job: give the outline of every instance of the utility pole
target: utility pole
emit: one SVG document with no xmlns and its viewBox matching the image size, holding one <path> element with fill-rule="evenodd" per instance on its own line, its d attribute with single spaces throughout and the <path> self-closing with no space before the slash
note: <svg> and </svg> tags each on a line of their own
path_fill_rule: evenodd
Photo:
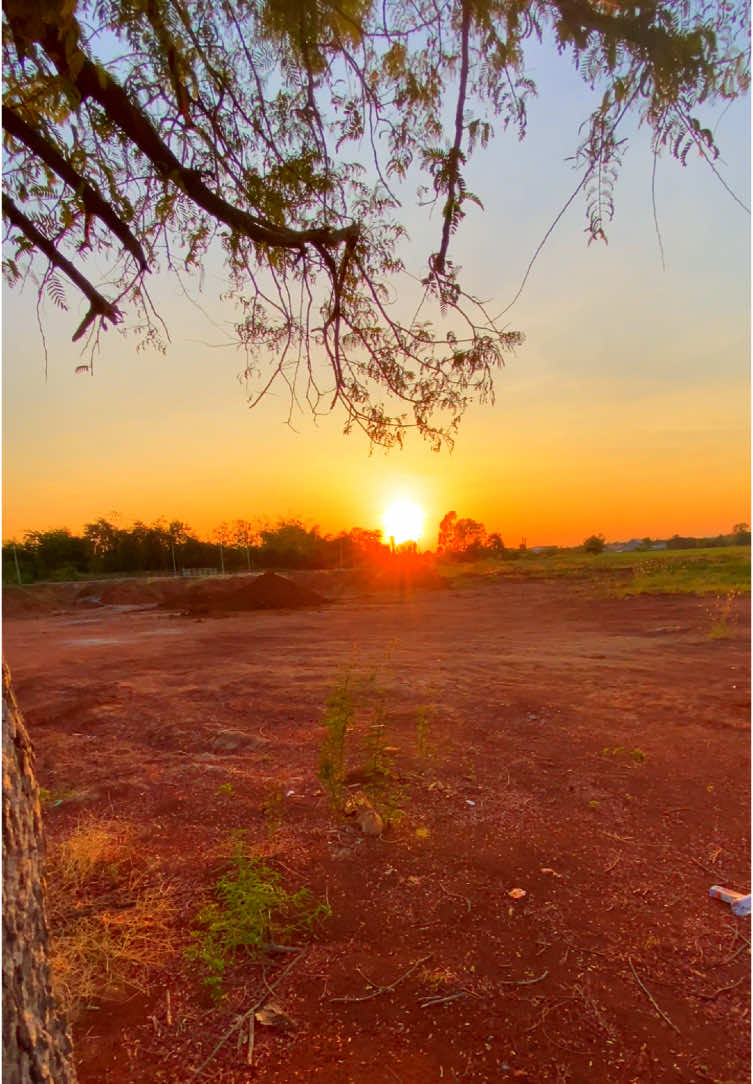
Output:
<svg viewBox="0 0 753 1084">
<path fill-rule="evenodd" d="M 221 573 L 221 575 L 225 573 L 224 563 L 223 546 L 221 541 L 219 543 Z"/>
<path fill-rule="evenodd" d="M 13 542 L 13 552 L 18 584 L 21 586 L 22 582 L 19 564 L 17 553 L 16 544 L 17 543 Z"/>
</svg>

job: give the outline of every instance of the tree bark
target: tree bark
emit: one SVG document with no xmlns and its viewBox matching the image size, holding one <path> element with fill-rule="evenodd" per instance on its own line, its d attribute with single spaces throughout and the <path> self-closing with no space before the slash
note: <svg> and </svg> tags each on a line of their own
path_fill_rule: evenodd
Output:
<svg viewBox="0 0 753 1084">
<path fill-rule="evenodd" d="M 32 747 L 11 686 L 9 671 L 3 663 L 2 686 L 3 834 L 3 952 L 2 967 L 3 989 L 3 1053 L 2 1084 L 75 1084 L 76 1078 L 68 1025 L 52 994 L 48 952 L 49 937 L 46 913 L 41 814 Z"/>
</svg>

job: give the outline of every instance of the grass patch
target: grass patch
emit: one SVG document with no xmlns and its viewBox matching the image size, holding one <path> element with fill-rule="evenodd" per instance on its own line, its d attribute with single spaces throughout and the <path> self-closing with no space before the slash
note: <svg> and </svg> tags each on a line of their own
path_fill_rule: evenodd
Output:
<svg viewBox="0 0 753 1084">
<path fill-rule="evenodd" d="M 244 839 L 238 838 L 234 845 L 229 869 L 217 882 L 214 888 L 214 900 L 203 907 L 196 916 L 192 943 L 186 951 L 187 958 L 199 962 L 204 973 L 203 982 L 215 1001 L 224 997 L 223 984 L 228 964 L 241 952 L 253 958 L 259 958 L 288 942 L 302 932 L 311 932 L 315 924 L 332 914 L 328 904 L 315 902 L 307 888 L 289 894 L 280 883 L 280 875 L 261 861 L 248 856 Z"/>
<path fill-rule="evenodd" d="M 466 563 L 448 562 L 441 565 L 441 575 L 459 581 L 464 578 L 569 579 L 592 582 L 613 596 L 624 597 L 647 593 L 746 593 L 750 591 L 750 565 L 751 551 L 749 546 L 726 546 L 699 549 L 590 554 L 574 550 L 544 554 L 520 553 L 513 559 L 488 558 Z"/>
<path fill-rule="evenodd" d="M 51 942 L 50 958 L 55 992 L 68 1015 L 75 1019 L 82 1009 L 123 986 L 146 991 L 149 971 L 161 965 L 171 950 L 173 909 L 167 890 L 134 843 L 132 829 L 116 823 L 90 817 L 82 820 L 67 839 L 49 845 L 46 871 Z"/>
</svg>

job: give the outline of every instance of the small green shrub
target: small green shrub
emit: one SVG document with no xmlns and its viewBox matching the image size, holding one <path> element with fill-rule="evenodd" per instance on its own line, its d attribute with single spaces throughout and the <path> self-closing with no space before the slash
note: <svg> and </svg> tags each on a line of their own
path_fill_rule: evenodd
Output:
<svg viewBox="0 0 753 1084">
<path fill-rule="evenodd" d="M 270 791 L 262 807 L 269 835 L 273 836 L 280 827 L 282 823 L 284 814 L 284 804 L 285 796 L 283 787 L 280 785 L 275 785 Z"/>
<path fill-rule="evenodd" d="M 348 672 L 338 682 L 326 702 L 324 725 L 327 731 L 320 752 L 319 778 L 328 794 L 333 808 L 341 808 L 345 771 L 345 744 L 348 731 L 352 725 L 354 716 L 354 705 L 349 686 L 350 676 Z"/>
<path fill-rule="evenodd" d="M 231 782 L 227 781 L 219 786 L 215 792 L 216 796 L 225 796 L 229 797 L 233 796 L 233 787 Z"/>
<path fill-rule="evenodd" d="M 243 839 L 236 841 L 229 870 L 218 881 L 214 889 L 215 900 L 202 907 L 196 916 L 192 943 L 186 951 L 187 958 L 199 962 L 205 971 L 204 983 L 214 1000 L 221 1000 L 224 995 L 223 982 L 228 963 L 237 952 L 242 951 L 253 958 L 258 958 L 276 945 L 283 944 L 302 931 L 311 931 L 315 924 L 332 913 L 327 903 L 315 902 L 307 888 L 290 894 L 280 885 L 280 875 L 262 862 L 247 855 Z"/>
</svg>

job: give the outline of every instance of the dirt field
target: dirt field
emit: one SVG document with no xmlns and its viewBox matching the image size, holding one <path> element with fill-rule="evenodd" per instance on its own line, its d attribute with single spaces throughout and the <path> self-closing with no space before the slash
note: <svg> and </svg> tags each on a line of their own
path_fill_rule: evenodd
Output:
<svg viewBox="0 0 753 1084">
<path fill-rule="evenodd" d="M 140 978 L 138 987 L 107 988 L 80 1013 L 74 1032 L 81 1084 L 188 1083 L 235 1021 L 275 982 L 274 1000 L 292 1020 L 286 1029 L 254 1027 L 252 1068 L 247 1065 L 248 1033 L 234 1033 L 196 1079 L 224 1084 L 320 1080 L 340 1084 L 446 1081 L 711 1081 L 740 1084 L 749 1078 L 749 923 L 707 895 L 714 882 L 749 891 L 749 599 L 737 599 L 724 636 L 709 638 L 714 616 L 708 600 L 687 595 L 604 599 L 579 582 L 466 582 L 449 589 L 357 594 L 353 585 L 322 576 L 306 585 L 333 602 L 292 610 L 187 610 L 175 594 L 175 611 L 158 607 L 153 589 L 113 606 L 80 589 L 48 589 L 44 604 L 8 602 L 4 648 L 36 750 L 40 785 L 47 790 L 46 825 L 52 845 L 89 815 L 132 828 L 139 852 L 164 879 L 175 909 L 168 962 Z M 233 831 L 241 830 L 292 890 L 304 885 L 333 909 L 304 952 L 266 967 L 242 960 L 228 973 L 226 1002 L 214 1007 L 184 952 L 194 917 L 221 873 Z M 332 812 L 318 776 L 326 698 L 348 669 L 357 710 L 348 763 L 351 783 L 362 777 L 368 728 L 381 709 L 388 764 L 383 793 L 393 819 L 381 838 L 364 837 L 353 820 Z"/>
</svg>

